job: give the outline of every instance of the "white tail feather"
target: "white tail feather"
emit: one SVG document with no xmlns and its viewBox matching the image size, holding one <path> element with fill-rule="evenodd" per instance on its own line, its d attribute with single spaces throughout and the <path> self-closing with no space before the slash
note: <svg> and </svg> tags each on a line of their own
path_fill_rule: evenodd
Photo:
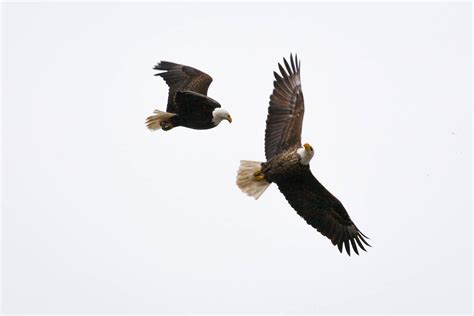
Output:
<svg viewBox="0 0 474 316">
<path fill-rule="evenodd" d="M 261 162 L 241 160 L 241 163 L 238 171 L 236 183 L 241 190 L 248 195 L 253 197 L 257 199 L 261 196 L 268 187 L 271 184 L 265 180 L 256 180 L 253 174 L 261 169 Z"/>
<path fill-rule="evenodd" d="M 162 128 L 161 123 L 164 121 L 168 120 L 176 114 L 161 111 L 159 110 L 154 110 L 155 115 L 149 116 L 146 121 L 146 124 L 149 129 L 153 131 L 158 130 Z"/>
</svg>

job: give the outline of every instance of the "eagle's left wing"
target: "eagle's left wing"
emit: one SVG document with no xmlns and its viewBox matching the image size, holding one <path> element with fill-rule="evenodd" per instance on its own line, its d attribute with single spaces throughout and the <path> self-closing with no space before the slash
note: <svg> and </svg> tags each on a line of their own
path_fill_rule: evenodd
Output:
<svg viewBox="0 0 474 316">
<path fill-rule="evenodd" d="M 158 73 L 154 76 L 161 76 L 165 81 L 169 87 L 168 103 L 167 108 L 167 112 L 175 113 L 175 95 L 177 91 L 186 90 L 192 91 L 207 96 L 208 89 L 213 80 L 211 76 L 195 68 L 188 66 L 165 61 L 162 61 L 153 68 L 156 70 L 164 70 L 165 72 Z"/>
<path fill-rule="evenodd" d="M 274 89 L 270 98 L 270 103 L 267 117 L 265 135 L 265 154 L 268 161 L 277 154 L 283 151 L 301 146 L 301 135 L 304 111 L 304 101 L 300 78 L 300 64 L 297 58 L 290 55 L 290 64 L 284 59 L 285 68 L 280 64 L 278 64 L 281 75 L 275 72 Z"/>
<path fill-rule="evenodd" d="M 310 225 L 315 228 L 322 234 L 331 240 L 333 244 L 338 246 L 341 253 L 344 245 L 349 256 L 351 247 L 359 255 L 357 245 L 365 251 L 364 245 L 370 246 L 364 238 L 368 238 L 362 234 L 352 221 L 341 202 L 328 191 L 313 175 L 309 168 L 302 173 L 299 173 L 293 177 L 280 182 L 276 182 L 279 188 L 289 203 L 296 211 Z"/>
</svg>

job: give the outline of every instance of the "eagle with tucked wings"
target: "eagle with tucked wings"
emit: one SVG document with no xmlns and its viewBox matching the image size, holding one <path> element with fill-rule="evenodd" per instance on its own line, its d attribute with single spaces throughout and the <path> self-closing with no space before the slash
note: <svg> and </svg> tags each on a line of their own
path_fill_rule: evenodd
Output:
<svg viewBox="0 0 474 316">
<path fill-rule="evenodd" d="M 165 61 L 161 61 L 154 69 L 164 71 L 155 75 L 163 78 L 169 87 L 168 99 L 166 112 L 155 110 L 153 115 L 148 117 L 146 121 L 147 126 L 151 131 L 160 129 L 167 131 L 180 126 L 200 130 L 214 128 L 223 120 L 232 121 L 230 114 L 215 100 L 207 96 L 208 88 L 213 80 L 211 76 L 199 70 L 192 67 Z"/>
</svg>

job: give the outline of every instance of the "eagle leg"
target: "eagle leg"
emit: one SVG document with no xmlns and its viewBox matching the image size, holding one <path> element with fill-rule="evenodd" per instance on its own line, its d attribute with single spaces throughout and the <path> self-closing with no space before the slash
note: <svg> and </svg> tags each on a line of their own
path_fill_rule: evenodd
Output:
<svg viewBox="0 0 474 316">
<path fill-rule="evenodd" d="M 264 175 L 261 168 L 260 169 L 254 172 L 253 174 L 254 178 L 256 181 L 260 181 L 264 180 Z"/>
<path fill-rule="evenodd" d="M 256 172 L 257 174 L 256 176 L 254 172 L 254 178 L 256 181 L 260 181 L 265 180 L 265 178 L 264 174 L 260 171 Z"/>
</svg>

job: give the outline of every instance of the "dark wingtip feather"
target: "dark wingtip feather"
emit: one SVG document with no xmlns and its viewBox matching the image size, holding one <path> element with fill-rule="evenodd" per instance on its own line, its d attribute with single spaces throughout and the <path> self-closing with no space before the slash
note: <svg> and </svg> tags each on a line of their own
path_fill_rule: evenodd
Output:
<svg viewBox="0 0 474 316">
<path fill-rule="evenodd" d="M 357 234 L 354 238 L 359 246 L 362 250 L 367 251 L 364 247 L 360 240 L 359 241 L 359 237 Z"/>
<path fill-rule="evenodd" d="M 338 230 L 337 229 L 334 233 L 333 237 L 331 239 L 331 243 L 332 241 L 333 245 L 337 245 L 339 241 L 339 239 L 340 231 Z"/>
<path fill-rule="evenodd" d="M 357 245 L 355 243 L 354 238 L 351 238 L 350 241 L 353 249 L 356 254 L 359 255 L 358 248 L 357 250 Z"/>
<path fill-rule="evenodd" d="M 286 78 L 288 77 L 288 73 L 287 75 L 284 69 L 280 63 L 278 63 L 278 65 L 281 75 Z"/>
<path fill-rule="evenodd" d="M 163 61 L 161 61 L 157 63 L 153 68 L 155 70 L 165 70 L 167 69 L 163 69 Z"/>
<path fill-rule="evenodd" d="M 290 58 L 291 66 L 293 73 L 296 73 L 297 72 L 294 61 L 293 56 L 290 52 Z"/>
<path fill-rule="evenodd" d="M 274 71 L 273 73 L 276 80 L 279 81 L 277 80 L 282 80 L 282 78 L 278 73 Z"/>
<path fill-rule="evenodd" d="M 340 242 L 337 244 L 338 250 L 339 248 L 340 253 L 342 253 L 342 250 L 343 244 L 344 243 Z"/>
<path fill-rule="evenodd" d="M 345 247 L 346 251 L 349 256 L 351 255 L 350 252 L 349 240 L 347 238 L 344 242 Z"/>
<path fill-rule="evenodd" d="M 291 69 L 289 65 L 289 64 L 285 58 L 283 59 L 284 61 L 284 63 L 287 71 L 290 76 L 292 73 Z"/>
<path fill-rule="evenodd" d="M 364 239 L 363 234 L 359 232 L 359 237 L 363 243 L 364 243 L 368 246 L 371 247 L 371 245 Z"/>
<path fill-rule="evenodd" d="M 161 61 L 156 65 L 155 65 L 153 69 L 158 70 L 168 70 L 177 69 L 175 68 L 182 66 L 180 65 L 172 62 L 166 61 Z"/>
</svg>

